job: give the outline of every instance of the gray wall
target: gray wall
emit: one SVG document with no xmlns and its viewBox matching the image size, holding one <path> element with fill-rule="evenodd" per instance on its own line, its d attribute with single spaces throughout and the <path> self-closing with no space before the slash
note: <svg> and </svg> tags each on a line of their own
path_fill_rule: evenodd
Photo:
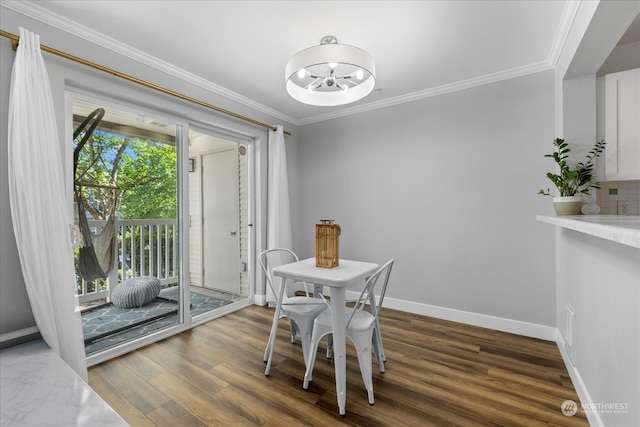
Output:
<svg viewBox="0 0 640 427">
<path fill-rule="evenodd" d="M 342 227 L 340 257 L 381 263 L 393 256 L 396 262 L 387 296 L 406 302 L 429 305 L 547 326 L 555 326 L 554 234 L 552 228 L 536 222 L 535 214 L 552 213 L 550 199 L 537 195 L 538 189 L 549 186 L 544 175 L 554 165 L 542 155 L 552 151 L 554 120 L 552 71 L 524 77 L 302 127 L 299 151 L 300 200 L 296 203 L 299 227 L 295 242 L 296 249 L 302 256 L 313 256 L 314 224 L 321 218 L 334 218 Z"/>
<path fill-rule="evenodd" d="M 7 129 L 10 80 L 13 61 L 13 52 L 7 39 L 1 38 L 0 43 L 0 334 L 20 330 L 34 326 L 35 322 L 31 311 L 23 281 L 13 229 L 8 191 L 7 154 Z"/>
</svg>

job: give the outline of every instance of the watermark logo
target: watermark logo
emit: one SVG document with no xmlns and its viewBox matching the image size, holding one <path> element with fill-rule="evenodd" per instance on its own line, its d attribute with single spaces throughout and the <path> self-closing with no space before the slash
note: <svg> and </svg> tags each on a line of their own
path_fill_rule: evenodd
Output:
<svg viewBox="0 0 640 427">
<path fill-rule="evenodd" d="M 565 400 L 561 405 L 561 410 L 564 415 L 568 417 L 574 416 L 579 410 L 583 413 L 628 413 L 629 403 L 627 402 L 603 403 L 581 403 L 579 406 L 574 400 Z"/>
<path fill-rule="evenodd" d="M 561 408 L 561 410 L 564 415 L 568 417 L 572 416 L 576 414 L 578 410 L 578 406 L 575 401 L 571 400 L 566 400 L 562 403 Z"/>
<path fill-rule="evenodd" d="M 608 413 L 612 414 L 621 413 L 628 413 L 629 403 L 627 402 L 595 402 L 591 403 L 582 404 L 582 409 L 585 413 L 589 412 L 596 413 Z"/>
</svg>

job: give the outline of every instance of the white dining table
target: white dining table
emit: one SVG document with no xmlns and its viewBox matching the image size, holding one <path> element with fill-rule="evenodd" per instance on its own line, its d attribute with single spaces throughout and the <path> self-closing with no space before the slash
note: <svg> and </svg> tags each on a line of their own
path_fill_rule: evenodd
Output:
<svg viewBox="0 0 640 427">
<path fill-rule="evenodd" d="M 283 297 L 282 293 L 287 280 L 302 281 L 314 284 L 316 286 L 327 286 L 330 291 L 330 306 L 332 314 L 333 342 L 333 349 L 337 398 L 340 415 L 345 415 L 346 405 L 346 291 L 349 286 L 363 281 L 378 270 L 379 265 L 375 263 L 364 262 L 340 259 L 338 267 L 330 268 L 324 268 L 316 267 L 314 257 L 300 261 L 275 267 L 272 272 L 273 276 L 282 278 L 279 299 Z M 275 336 L 280 313 L 276 311 L 271 333 Z M 272 347 L 275 338 L 269 343 Z M 310 358 L 316 355 L 309 355 Z"/>
</svg>

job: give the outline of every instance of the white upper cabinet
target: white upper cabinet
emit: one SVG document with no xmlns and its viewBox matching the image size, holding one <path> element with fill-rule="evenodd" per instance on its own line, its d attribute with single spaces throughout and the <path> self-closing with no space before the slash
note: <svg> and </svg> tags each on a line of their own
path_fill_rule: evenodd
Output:
<svg viewBox="0 0 640 427">
<path fill-rule="evenodd" d="M 640 68 L 605 75 L 605 140 L 607 144 L 605 152 L 605 172 L 606 180 L 635 180 L 640 179 Z"/>
</svg>

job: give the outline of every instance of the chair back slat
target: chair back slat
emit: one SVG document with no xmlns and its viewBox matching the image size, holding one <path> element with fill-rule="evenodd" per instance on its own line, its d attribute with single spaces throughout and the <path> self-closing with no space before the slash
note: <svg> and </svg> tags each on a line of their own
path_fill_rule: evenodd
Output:
<svg viewBox="0 0 640 427">
<path fill-rule="evenodd" d="M 378 317 L 378 313 L 383 301 L 394 260 L 392 259 L 388 261 L 373 274 L 368 278 L 347 321 L 346 326 L 348 328 L 357 311 L 363 310 L 366 305 L 369 304 L 371 313 L 374 317 Z M 382 285 L 377 304 L 376 305 L 375 287 L 381 277 L 383 277 Z"/>
<path fill-rule="evenodd" d="M 272 273 L 273 268 L 286 264 L 299 261 L 298 256 L 291 250 L 284 248 L 274 248 L 263 251 L 259 256 L 258 261 L 263 271 L 267 282 L 275 297 L 279 294 Z M 296 289 L 294 289 L 289 285 L 285 291 L 285 298 L 294 296 Z M 304 282 L 298 282 L 297 284 L 302 285 L 307 298 L 310 294 L 310 285 Z"/>
</svg>

